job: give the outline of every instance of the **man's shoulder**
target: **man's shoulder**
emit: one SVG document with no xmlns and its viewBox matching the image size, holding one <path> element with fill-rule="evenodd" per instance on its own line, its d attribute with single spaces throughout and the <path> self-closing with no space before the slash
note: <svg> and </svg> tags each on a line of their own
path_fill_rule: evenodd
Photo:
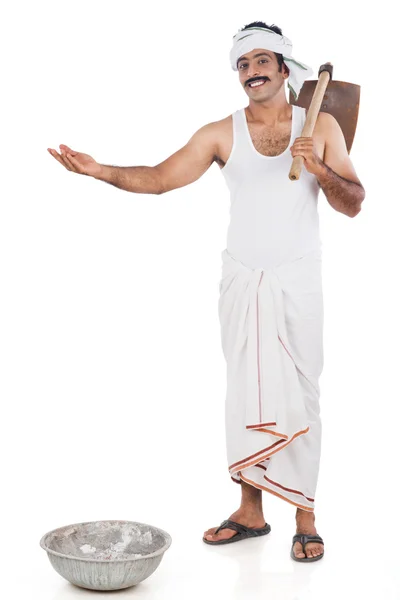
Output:
<svg viewBox="0 0 400 600">
<path fill-rule="evenodd" d="M 215 121 L 209 123 L 204 126 L 208 131 L 213 132 L 219 132 L 228 126 L 232 124 L 232 114 Z"/>
<path fill-rule="evenodd" d="M 217 120 L 206 124 L 196 131 L 192 139 L 197 147 L 201 147 L 212 154 L 214 160 L 221 155 L 221 148 L 232 136 L 232 114 Z"/>
<path fill-rule="evenodd" d="M 332 136 L 337 135 L 337 132 L 340 128 L 339 124 L 335 117 L 331 114 L 327 112 L 321 111 L 318 114 L 315 124 L 313 136 L 315 137 L 319 137 L 324 140 L 325 143 L 329 141 L 332 137 Z"/>
<path fill-rule="evenodd" d="M 198 136 L 205 140 L 213 142 L 217 144 L 221 140 L 223 136 L 230 132 L 232 129 L 232 114 L 218 120 L 208 123 L 204 125 L 196 132 Z"/>
<path fill-rule="evenodd" d="M 321 130 L 324 129 L 329 129 L 336 124 L 337 124 L 337 120 L 336 119 L 333 115 L 329 113 L 324 111 L 320 111 L 318 114 L 315 127 L 319 127 Z M 306 116 L 308 112 L 306 108 Z"/>
</svg>

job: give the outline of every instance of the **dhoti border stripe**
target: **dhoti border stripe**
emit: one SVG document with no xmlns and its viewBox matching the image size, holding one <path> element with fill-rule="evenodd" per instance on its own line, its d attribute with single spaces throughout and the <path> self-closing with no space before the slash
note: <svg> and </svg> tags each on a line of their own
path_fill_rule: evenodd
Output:
<svg viewBox="0 0 400 600">
<path fill-rule="evenodd" d="M 280 440 L 265 449 L 264 449 L 229 466 L 229 471 L 237 472 L 242 468 L 246 468 L 254 465 L 262 461 L 276 453 L 284 448 L 293 441 L 297 437 L 306 433 L 310 430 L 308 426 L 305 430 L 302 430 L 294 434 L 291 439 L 285 442 L 285 440 Z M 265 452 L 269 452 L 263 456 L 259 457 L 252 461 L 250 460 L 261 454 Z M 280 448 L 276 448 L 279 444 Z M 274 451 L 271 449 L 275 447 Z M 252 462 L 245 462 L 250 461 Z"/>
<path fill-rule="evenodd" d="M 314 498 L 310 498 L 306 496 L 302 492 L 288 488 L 272 480 L 268 477 L 265 474 L 263 477 L 269 482 L 277 486 L 286 491 L 302 495 L 304 497 L 311 502 L 314 502 Z M 267 471 L 267 467 L 263 465 L 259 464 L 255 465 L 255 466 L 265 471 Z"/>
<path fill-rule="evenodd" d="M 283 439 L 283 440 L 287 440 L 288 436 L 285 434 L 267 429 L 263 427 L 260 425 L 249 425 L 251 426 L 246 426 L 246 429 L 250 429 L 264 432 Z"/>
<path fill-rule="evenodd" d="M 251 425 L 247 425 L 246 428 L 249 429 L 262 427 L 271 426 L 276 426 L 277 423 L 275 422 L 269 422 L 267 423 L 262 423 Z"/>
<path fill-rule="evenodd" d="M 279 444 L 283 443 L 284 440 L 279 440 L 270 446 L 266 448 L 261 450 L 256 453 L 236 462 L 229 466 L 229 470 L 231 470 L 238 465 L 240 465 L 246 461 L 247 461 L 267 451 L 272 448 L 276 447 Z M 257 462 L 261 462 L 263 460 L 262 458 L 258 458 Z"/>
<path fill-rule="evenodd" d="M 257 488 L 268 492 L 276 496 L 297 507 L 310 512 L 314 512 L 314 509 L 296 502 L 277 492 L 271 489 L 245 477 L 240 471 L 240 476 L 242 480 L 251 485 Z"/>
<path fill-rule="evenodd" d="M 314 502 L 314 498 L 310 498 L 300 491 L 291 489 L 284 486 L 272 480 L 265 475 L 264 474 L 264 479 L 270 483 L 282 489 L 282 490 L 297 494 L 302 496 L 311 502 Z"/>
<path fill-rule="evenodd" d="M 264 272 L 262 271 L 257 290 L 257 296 L 256 301 L 257 309 L 256 313 L 257 317 L 257 351 L 258 373 L 258 381 L 259 403 L 259 421 L 262 422 L 261 401 L 261 387 L 260 380 L 261 376 L 260 371 L 260 354 L 259 331 L 259 303 L 258 292 Z"/>
</svg>

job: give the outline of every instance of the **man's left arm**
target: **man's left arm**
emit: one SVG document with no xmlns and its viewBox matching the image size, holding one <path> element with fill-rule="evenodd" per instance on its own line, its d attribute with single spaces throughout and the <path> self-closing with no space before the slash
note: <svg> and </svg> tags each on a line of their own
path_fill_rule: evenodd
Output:
<svg viewBox="0 0 400 600">
<path fill-rule="evenodd" d="M 336 119 L 328 113 L 319 112 L 314 132 L 325 141 L 323 160 L 318 157 L 315 138 L 309 137 L 298 137 L 291 148 L 292 156 L 301 155 L 305 158 L 304 165 L 307 170 L 315 175 L 330 205 L 336 210 L 350 217 L 354 217 L 360 212 L 362 202 L 365 197 L 365 191 L 356 173 L 348 154 L 344 135 Z"/>
</svg>

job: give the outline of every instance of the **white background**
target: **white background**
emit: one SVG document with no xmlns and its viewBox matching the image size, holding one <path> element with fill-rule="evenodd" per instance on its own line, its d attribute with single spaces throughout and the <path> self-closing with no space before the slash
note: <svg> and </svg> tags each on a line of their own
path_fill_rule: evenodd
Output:
<svg viewBox="0 0 400 600">
<path fill-rule="evenodd" d="M 398 73 L 393 6 L 381 1 L 374 10 L 363 3 L 321 3 L 209 2 L 43 2 L 11 3 L 1 16 L 1 221 L 0 225 L 2 461 L 2 597 L 61 600 L 90 597 L 91 592 L 71 586 L 54 571 L 38 542 L 45 532 L 69 523 L 105 519 L 127 519 L 156 525 L 171 533 L 173 541 L 157 571 L 140 585 L 117 596 L 148 599 L 209 598 L 300 600 L 361 597 L 399 599 L 398 551 L 399 301 Z M 316 505 L 316 525 L 327 546 L 324 560 L 304 566 L 289 559 L 291 537 L 295 532 L 294 507 L 264 492 L 264 514 L 273 531 L 265 538 L 213 548 L 202 542 L 203 532 L 229 516 L 239 505 L 240 489 L 229 477 L 226 460 L 224 420 L 225 376 L 217 309 L 219 277 L 229 215 L 229 192 L 215 162 L 198 182 L 160 196 L 127 193 L 103 182 L 66 171 L 46 150 L 62 143 L 92 155 L 98 162 L 123 166 L 156 165 L 184 145 L 201 125 L 224 118 L 249 102 L 228 59 L 232 36 L 245 25 L 256 19 L 280 26 L 293 43 L 293 56 L 317 70 L 322 63 L 332 61 L 335 79 L 361 84 L 360 114 L 351 159 L 367 193 L 361 213 L 353 220 L 333 210 L 320 191 L 319 209 L 323 247 L 325 369 L 320 381 L 323 447 Z"/>
</svg>

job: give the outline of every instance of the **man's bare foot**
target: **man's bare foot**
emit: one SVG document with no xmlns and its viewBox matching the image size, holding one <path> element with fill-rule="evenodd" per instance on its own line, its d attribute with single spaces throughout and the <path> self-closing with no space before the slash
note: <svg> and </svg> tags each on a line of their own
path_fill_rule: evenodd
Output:
<svg viewBox="0 0 400 600">
<path fill-rule="evenodd" d="M 301 534 L 316 535 L 317 531 L 314 525 L 315 520 L 315 516 L 314 512 L 306 511 L 298 508 L 296 514 L 296 533 Z M 324 544 L 313 542 L 308 542 L 305 546 L 306 554 L 307 558 L 318 556 L 324 552 Z M 293 550 L 296 558 L 305 558 L 302 546 L 300 542 L 295 542 Z"/>
<path fill-rule="evenodd" d="M 250 528 L 261 528 L 265 526 L 265 520 L 263 514 L 262 509 L 246 508 L 241 508 L 232 514 L 229 519 Z M 238 534 L 236 531 L 229 529 L 221 529 L 216 535 L 214 533 L 218 527 L 214 527 L 204 532 L 204 538 L 209 541 L 218 541 L 228 539 Z"/>
</svg>

